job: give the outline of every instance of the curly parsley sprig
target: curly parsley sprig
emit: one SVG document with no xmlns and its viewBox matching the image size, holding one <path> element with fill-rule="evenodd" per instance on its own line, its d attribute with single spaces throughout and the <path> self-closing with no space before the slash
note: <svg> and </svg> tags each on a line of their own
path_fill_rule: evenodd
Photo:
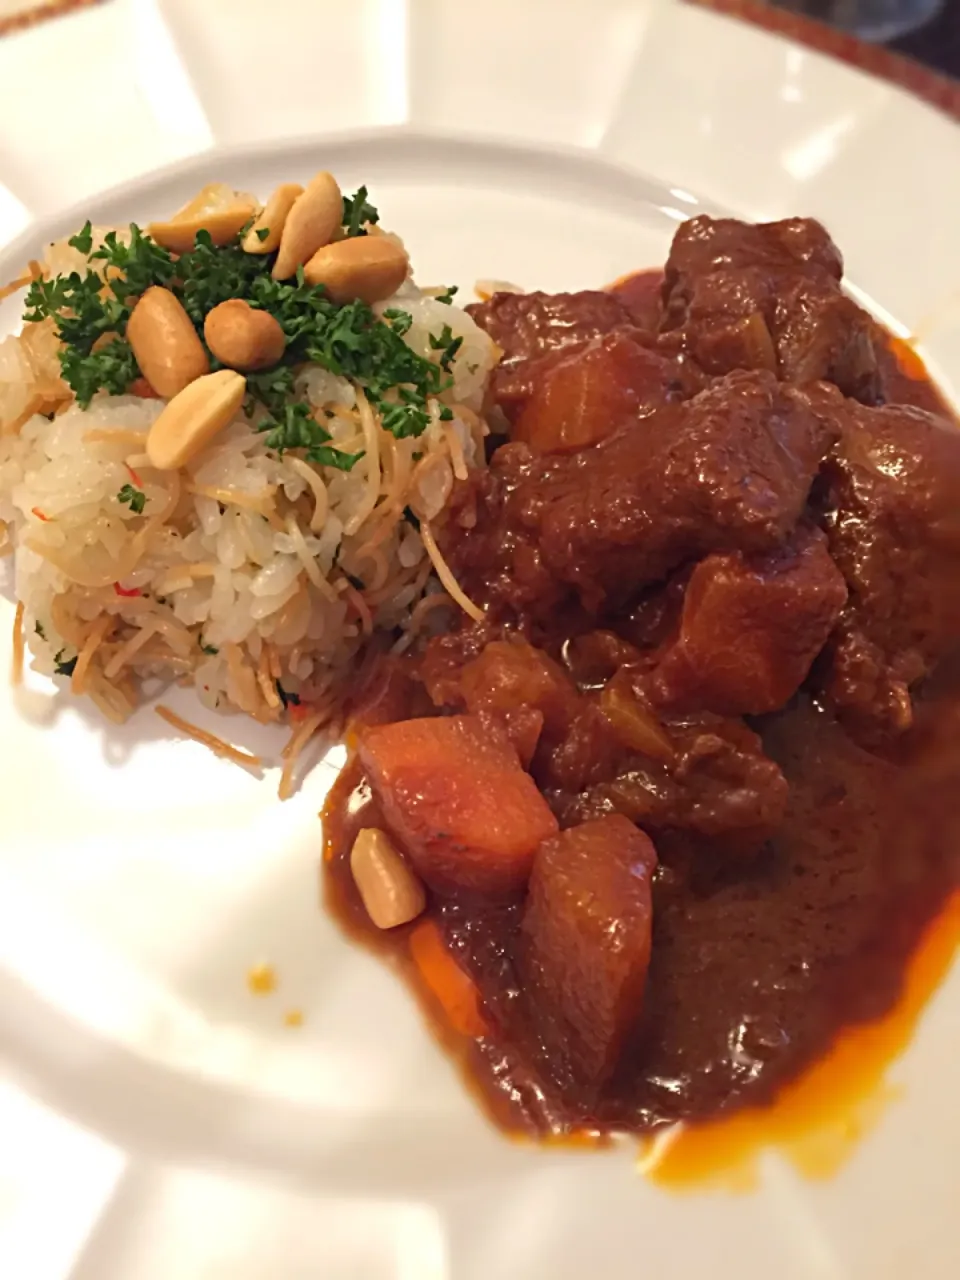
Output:
<svg viewBox="0 0 960 1280">
<path fill-rule="evenodd" d="M 462 343 L 447 325 L 429 340 L 436 360 L 417 355 L 403 340 L 413 320 L 403 309 L 389 308 L 380 317 L 364 302 L 333 303 L 322 286 L 309 286 L 300 270 L 293 280 L 275 281 L 271 274 L 276 254 L 254 255 L 242 251 L 239 236 L 227 246 L 215 246 L 208 232 L 198 231 L 193 249 L 177 258 L 131 223 L 127 240 L 110 231 L 95 250 L 90 222 L 68 242 L 89 260 L 86 272 L 35 281 L 27 294 L 27 321 L 54 320 L 61 343 L 61 373 L 83 408 L 100 389 L 116 395 L 125 392 L 141 373 L 125 333 L 134 305 L 146 288 L 157 285 L 170 289 L 183 305 L 202 341 L 206 314 L 225 300 L 240 298 L 276 317 L 288 342 L 281 363 L 267 371 L 248 375 L 248 410 L 273 450 L 301 449 L 319 465 L 349 470 L 362 455 L 338 450 L 307 404 L 296 398 L 295 378 L 298 367 L 312 362 L 363 387 L 381 417 L 384 428 L 399 438 L 420 436 L 431 420 L 430 402 L 452 386 L 451 364 Z M 365 228 L 380 220 L 363 187 L 342 202 L 345 236 L 367 235 Z M 453 416 L 445 405 L 438 411 L 442 420 Z"/>
</svg>

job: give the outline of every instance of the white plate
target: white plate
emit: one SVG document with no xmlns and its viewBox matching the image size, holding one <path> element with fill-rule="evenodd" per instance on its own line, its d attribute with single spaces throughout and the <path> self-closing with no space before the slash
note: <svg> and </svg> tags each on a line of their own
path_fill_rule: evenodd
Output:
<svg viewBox="0 0 960 1280">
<path fill-rule="evenodd" d="M 0 854 L 0 1277 L 11 1280 L 540 1280 L 714 1277 L 718 1280 L 953 1280 L 960 1271 L 960 1113 L 953 1104 L 960 1023 L 960 972 L 941 987 L 910 1050 L 892 1072 L 903 1094 L 832 1182 L 806 1184 L 773 1154 L 754 1194 L 666 1194 L 637 1175 L 632 1147 L 597 1156 L 515 1146 L 491 1130 L 424 1029 L 411 997 L 379 963 L 347 944 L 318 907 L 319 808 L 333 765 L 320 766 L 294 801 L 279 806 L 271 777 L 260 784 L 192 744 L 170 740 L 148 710 L 120 733 L 48 688 L 0 702 L 4 810 Z M 903 93 L 762 33 L 696 10 L 645 0 L 421 0 L 272 0 L 115 0 L 0 43 L 0 243 L 21 236 L 1 257 L 5 279 L 42 240 L 83 220 L 143 219 L 173 207 L 213 176 L 265 193 L 275 181 L 330 166 L 347 186 L 367 182 L 387 221 L 407 238 L 421 279 L 446 282 L 492 275 L 556 289 L 595 285 L 662 258 L 676 221 L 708 207 L 755 217 L 808 213 L 824 218 L 847 254 L 851 284 L 901 331 L 924 328 L 926 354 L 948 388 L 960 389 L 960 274 L 960 130 Z M 256 1001 L 244 986 L 247 967 L 262 958 L 277 966 L 280 991 Z M 8 661 L 9 583 L 0 606 L 0 662 Z M 305 1011 L 301 1030 L 282 1026 L 290 1007 Z M 247 742 L 276 749 L 237 724 Z"/>
</svg>

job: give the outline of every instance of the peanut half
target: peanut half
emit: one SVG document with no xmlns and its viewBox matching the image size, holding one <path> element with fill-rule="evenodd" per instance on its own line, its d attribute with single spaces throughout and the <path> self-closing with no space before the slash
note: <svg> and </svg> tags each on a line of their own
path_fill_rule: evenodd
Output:
<svg viewBox="0 0 960 1280">
<path fill-rule="evenodd" d="M 359 831 L 352 847 L 350 858 L 351 871 L 364 905 L 374 925 L 381 929 L 389 929 L 408 922 L 421 914 L 426 905 L 426 894 L 422 883 L 397 850 L 388 836 L 380 828 L 365 828 Z"/>
<path fill-rule="evenodd" d="M 149 224 L 147 232 L 160 245 L 175 253 L 184 254 L 194 247 L 196 233 L 200 230 L 207 230 L 214 244 L 219 247 L 227 244 L 237 236 L 242 228 L 256 214 L 258 205 L 252 196 L 236 192 L 225 183 L 211 183 L 206 186 L 186 205 L 168 220 Z"/>
<path fill-rule="evenodd" d="M 207 374 L 193 382 L 169 402 L 152 425 L 147 436 L 146 451 L 153 466 L 161 470 L 173 470 L 182 466 L 203 449 L 215 435 L 231 421 L 241 408 L 246 390 L 246 380 L 237 372 L 226 369 Z"/>
<path fill-rule="evenodd" d="M 334 302 L 345 303 L 354 300 L 372 303 L 386 299 L 396 292 L 406 277 L 409 259 L 404 249 L 394 241 L 384 236 L 364 236 L 341 240 L 318 250 L 305 265 L 304 272 L 307 282 L 312 285 L 323 285 Z"/>
<path fill-rule="evenodd" d="M 274 280 L 288 279 L 323 246 L 329 244 L 341 226 L 343 214 L 343 197 L 337 182 L 329 172 L 321 171 L 310 182 L 291 207 L 282 231 L 277 258 L 272 273 Z"/>
<path fill-rule="evenodd" d="M 243 250 L 250 254 L 261 255 L 272 252 L 278 248 L 285 225 L 291 209 L 297 198 L 303 194 L 303 186 L 293 183 L 286 183 L 278 187 L 272 194 L 251 228 L 244 237 L 241 243 Z"/>
<path fill-rule="evenodd" d="M 171 291 L 159 286 L 152 286 L 143 293 L 134 307 L 127 326 L 127 336 L 142 373 L 156 392 L 165 399 L 175 396 L 194 380 L 209 372 L 209 362 L 203 346 L 183 306 Z"/>
<path fill-rule="evenodd" d="M 269 313 L 252 307 L 242 299 L 230 299 L 214 307 L 207 315 L 204 322 L 204 336 L 213 355 L 224 365 L 244 372 L 267 369 L 278 363 L 284 353 L 286 338 L 279 322 Z"/>
</svg>

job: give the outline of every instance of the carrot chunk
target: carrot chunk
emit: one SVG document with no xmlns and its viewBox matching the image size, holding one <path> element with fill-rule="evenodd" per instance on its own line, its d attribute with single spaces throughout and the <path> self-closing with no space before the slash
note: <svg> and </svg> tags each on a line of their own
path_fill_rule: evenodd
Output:
<svg viewBox="0 0 960 1280">
<path fill-rule="evenodd" d="M 439 1003 L 450 1026 L 461 1035 L 475 1038 L 485 1034 L 486 1024 L 480 1010 L 480 998 L 477 986 L 455 960 L 444 944 L 436 924 L 426 919 L 411 931 L 409 943 L 411 955 L 424 982 Z"/>
<path fill-rule="evenodd" d="M 557 822 L 529 775 L 522 770 L 517 753 L 501 728 L 474 715 L 409 720 L 366 728 L 359 737 L 359 755 L 389 825 L 425 882 L 437 891 L 469 890 L 501 896 L 524 888 L 538 843 L 557 832 Z"/>
</svg>

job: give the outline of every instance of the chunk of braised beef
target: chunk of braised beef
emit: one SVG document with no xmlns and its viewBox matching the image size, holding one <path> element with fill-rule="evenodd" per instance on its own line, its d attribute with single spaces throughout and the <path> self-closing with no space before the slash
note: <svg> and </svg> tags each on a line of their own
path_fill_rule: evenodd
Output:
<svg viewBox="0 0 960 1280">
<path fill-rule="evenodd" d="M 563 647 L 564 662 L 571 678 L 581 691 L 602 688 L 621 667 L 641 662 L 641 653 L 635 646 L 615 631 L 600 629 L 587 632 L 567 639 Z"/>
<path fill-rule="evenodd" d="M 430 637 L 420 660 L 418 673 L 427 693 L 435 706 L 442 709 L 462 709 L 465 705 L 462 693 L 462 672 L 465 666 L 480 655 L 498 633 L 487 622 L 467 623 L 466 619 L 454 630 Z"/>
<path fill-rule="evenodd" d="M 651 880 L 658 861 L 652 842 L 625 818 L 612 815 L 574 827 L 544 842 L 535 856 L 523 919 L 519 961 L 526 999 L 550 1070 L 560 1084 L 573 1083 L 588 1090 L 600 1088 L 614 1070 L 621 1047 L 640 1016 L 651 947 L 652 910 Z"/>
<path fill-rule="evenodd" d="M 873 404 L 882 394 L 881 360 L 885 342 L 879 326 L 841 290 L 842 258 L 822 226 L 810 219 L 795 219 L 755 225 L 703 216 L 683 224 L 676 233 L 665 271 L 661 328 L 668 348 L 678 344 L 707 372 L 716 376 L 737 368 L 766 369 L 791 384 L 820 380 L 832 381 L 846 394 Z"/>
<path fill-rule="evenodd" d="M 809 392 L 808 401 L 840 427 L 839 438 L 824 468 L 822 499 L 831 555 L 848 583 L 849 597 L 822 667 L 823 686 L 830 703 L 862 744 L 879 746 L 895 737 L 912 722 L 911 686 L 932 671 L 937 662 L 960 642 L 960 433 L 952 422 L 909 405 L 863 408 L 821 388 Z"/>
<path fill-rule="evenodd" d="M 758 715 L 782 708 L 796 692 L 828 638 L 848 596 L 845 581 L 828 553 L 825 535 L 818 529 L 803 526 L 783 548 L 765 555 L 719 554 L 706 557 L 694 569 L 687 586 L 678 636 L 661 659 L 649 688 L 656 703 L 682 711 L 706 710 L 723 715 Z"/>
<path fill-rule="evenodd" d="M 584 345 L 562 352 L 553 362 L 545 366 L 513 418 L 511 438 L 526 443 L 534 453 L 564 453 L 583 449 L 610 436 L 637 416 L 678 397 L 681 389 L 676 366 L 662 356 L 638 344 L 629 331 L 621 330 L 597 338 Z"/>
<path fill-rule="evenodd" d="M 640 329 L 653 334 L 658 330 L 662 313 L 662 300 L 663 272 L 657 268 L 637 272 L 624 277 L 611 286 L 610 290 L 629 312 L 632 320 Z"/>
<path fill-rule="evenodd" d="M 676 231 L 664 270 L 662 297 L 669 328 L 681 323 L 693 288 L 698 280 L 717 271 L 733 268 L 754 268 L 774 271 L 787 269 L 819 272 L 839 283 L 843 273 L 843 257 L 824 227 L 813 219 L 796 217 L 767 223 L 752 224 L 731 218 L 718 218 L 703 215 L 684 221 Z"/>
<path fill-rule="evenodd" d="M 557 823 L 529 774 L 522 769 L 515 749 L 500 726 L 472 715 L 407 720 L 363 729 L 358 740 L 359 757 L 387 823 L 427 885 L 440 892 L 466 890 L 498 897 L 523 889 L 537 845 L 556 831 Z"/>
<path fill-rule="evenodd" d="M 558 583 L 574 588 L 586 610 L 620 606 L 649 584 L 660 581 L 680 563 L 715 550 L 767 551 L 785 539 L 802 513 L 810 487 L 831 440 L 829 428 L 767 375 L 739 372 L 719 381 L 691 400 L 661 408 L 591 450 L 567 457 L 535 458 L 521 446 L 508 446 L 495 455 L 490 487 L 495 500 L 487 505 L 481 536 L 470 539 L 483 576 L 470 572 L 470 553 L 465 559 L 469 591 L 483 598 L 491 581 L 490 566 L 500 561 L 508 595 L 511 581 L 521 608 L 536 610 L 540 603 L 524 588 L 530 582 L 548 610 L 556 607 Z"/>
<path fill-rule="evenodd" d="M 639 754 L 623 756 L 614 778 L 589 788 L 577 796 L 553 796 L 553 804 L 563 826 L 607 813 L 620 813 L 652 832 L 679 833 L 695 838 L 704 848 L 728 855 L 746 857 L 754 855 L 778 829 L 786 812 L 788 785 L 778 765 L 764 754 L 759 737 L 740 721 L 703 714 L 685 723 L 660 723 L 675 755 L 669 761 Z"/>
<path fill-rule="evenodd" d="M 572 293 L 548 294 L 540 291 L 520 294 L 496 293 L 487 301 L 470 305 L 466 309 L 504 353 L 491 378 L 492 399 L 510 416 L 529 395 L 536 382 L 536 363 L 551 353 L 591 341 L 616 329 L 634 327 L 630 311 L 613 293 L 593 290 Z"/>
<path fill-rule="evenodd" d="M 572 455 L 536 456 L 520 443 L 498 449 L 489 470 L 473 487 L 477 508 L 476 528 L 452 531 L 445 548 L 461 583 L 473 598 L 491 606 L 496 616 L 549 619 L 573 597 L 588 614 L 622 607 L 649 585 L 660 582 L 679 565 L 713 551 L 763 552 L 774 549 L 787 537 L 802 514 L 812 482 L 832 441 L 833 426 L 768 375 L 740 371 L 719 380 L 691 400 L 661 407 L 595 447 Z"/>
<path fill-rule="evenodd" d="M 460 688 L 464 705 L 472 712 L 488 711 L 494 713 L 511 710 L 522 705 L 534 707 L 542 713 L 547 731 L 562 730 L 577 711 L 577 693 L 564 670 L 546 654 L 516 635 L 508 639 L 492 641 L 485 646 L 481 653 L 463 667 L 460 676 Z"/>
<path fill-rule="evenodd" d="M 515 635 L 508 639 L 492 641 L 460 669 L 456 691 L 449 685 L 445 690 L 446 703 L 500 723 L 517 746 L 522 758 L 541 787 L 578 791 L 608 775 L 613 769 L 617 748 L 615 738 L 596 704 L 579 693 L 567 672 L 547 654 Z"/>
</svg>

